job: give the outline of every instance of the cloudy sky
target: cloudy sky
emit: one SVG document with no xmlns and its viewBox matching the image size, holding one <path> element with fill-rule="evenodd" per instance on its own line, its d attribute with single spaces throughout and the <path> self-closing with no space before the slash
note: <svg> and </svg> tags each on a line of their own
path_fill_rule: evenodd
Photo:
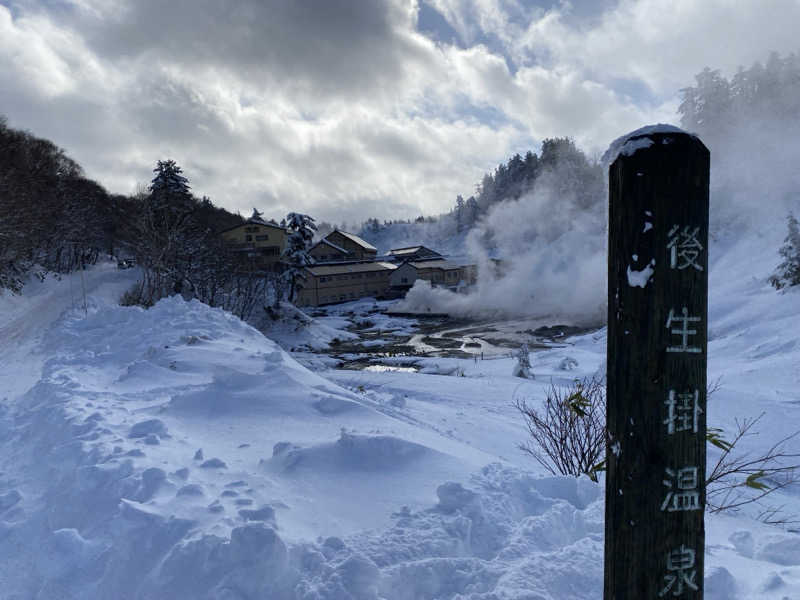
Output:
<svg viewBox="0 0 800 600">
<path fill-rule="evenodd" d="M 795 30 L 800 17 L 800 1 L 794 0 L 391 0 L 0 0 L 0 109 L 11 125 L 53 140 L 112 192 L 127 193 L 148 182 L 157 159 L 173 158 L 182 166 L 197 195 L 208 195 L 216 203 L 248 215 L 253 205 L 278 219 L 290 210 L 307 212 L 323 220 L 352 223 L 369 217 L 404 218 L 449 210 L 458 194 L 469 195 L 483 174 L 516 152 L 537 151 L 543 137 L 570 136 L 593 157 L 620 134 L 652 122 L 677 122 L 678 93 L 706 65 L 729 75 L 776 50 L 782 54 L 800 50 Z"/>
</svg>

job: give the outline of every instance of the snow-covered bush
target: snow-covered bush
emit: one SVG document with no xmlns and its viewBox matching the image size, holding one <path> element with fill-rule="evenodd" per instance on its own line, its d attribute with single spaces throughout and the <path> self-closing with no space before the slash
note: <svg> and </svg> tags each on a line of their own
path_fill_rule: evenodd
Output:
<svg viewBox="0 0 800 600">
<path fill-rule="evenodd" d="M 604 457 L 606 440 L 605 411 L 605 385 L 603 379 L 587 378 L 582 380 L 575 380 L 569 387 L 559 387 L 551 383 L 542 410 L 538 409 L 519 399 L 514 403 L 524 418 L 531 439 L 518 447 L 529 454 L 551 474 L 557 474 L 579 476 L 584 473 L 596 482 L 597 472 L 605 469 Z"/>
<path fill-rule="evenodd" d="M 512 374 L 514 376 L 529 379 L 536 379 L 531 369 L 529 354 L 529 348 L 527 344 L 523 344 L 517 354 L 517 362 L 514 366 Z"/>
</svg>

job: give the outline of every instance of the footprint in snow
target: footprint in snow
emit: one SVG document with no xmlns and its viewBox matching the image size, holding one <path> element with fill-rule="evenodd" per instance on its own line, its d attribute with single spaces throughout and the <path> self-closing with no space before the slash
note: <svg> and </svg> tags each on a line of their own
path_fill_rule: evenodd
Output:
<svg viewBox="0 0 800 600">
<path fill-rule="evenodd" d="M 257 509 L 243 509 L 238 511 L 238 514 L 244 519 L 248 521 L 269 521 L 274 523 L 275 519 L 275 512 L 272 507 L 265 505 Z"/>
<path fill-rule="evenodd" d="M 204 495 L 203 488 L 198 484 L 187 484 L 179 489 L 175 496 L 191 496 L 196 497 Z"/>
<path fill-rule="evenodd" d="M 151 435 L 154 435 L 160 437 L 168 437 L 168 430 L 165 424 L 159 419 L 150 419 L 136 423 L 132 426 L 128 435 L 129 438 L 145 438 Z"/>
</svg>

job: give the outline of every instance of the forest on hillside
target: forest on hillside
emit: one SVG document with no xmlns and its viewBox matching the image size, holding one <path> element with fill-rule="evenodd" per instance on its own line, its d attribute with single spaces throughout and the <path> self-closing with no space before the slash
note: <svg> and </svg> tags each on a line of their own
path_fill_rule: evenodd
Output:
<svg viewBox="0 0 800 600">
<path fill-rule="evenodd" d="M 94 263 L 102 256 L 138 258 L 141 263 L 147 263 L 147 255 L 154 255 L 153 245 L 172 245 L 176 268 L 182 271 L 178 279 L 197 271 L 207 252 L 197 255 L 197 247 L 221 252 L 216 234 L 218 230 L 240 223 L 243 218 L 215 205 L 206 197 L 198 198 L 189 192 L 169 198 L 168 206 L 157 207 L 159 195 L 152 188 L 131 196 L 108 193 L 100 184 L 86 177 L 81 166 L 52 142 L 29 133 L 9 127 L 5 118 L 0 115 L 0 288 L 19 293 L 31 271 L 42 277 L 67 273 Z M 154 219 L 166 223 L 168 214 L 179 215 L 180 227 L 169 227 L 158 234 L 146 224 Z M 160 160 L 154 171 L 159 172 Z"/>
</svg>

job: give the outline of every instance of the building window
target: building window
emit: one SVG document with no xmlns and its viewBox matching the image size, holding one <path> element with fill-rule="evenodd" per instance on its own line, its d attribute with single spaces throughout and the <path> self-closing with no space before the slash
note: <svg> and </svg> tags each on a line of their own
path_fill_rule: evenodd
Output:
<svg viewBox="0 0 800 600">
<path fill-rule="evenodd" d="M 253 237 L 252 235 L 245 235 L 245 241 L 252 241 Z"/>
<path fill-rule="evenodd" d="M 264 234 L 265 235 L 257 235 L 255 239 L 257 240 L 255 241 L 265 241 L 269 239 L 268 235 Z"/>
<path fill-rule="evenodd" d="M 252 227 L 247 227 L 246 226 L 245 231 L 249 233 L 253 233 L 258 232 L 259 228 L 256 226 L 250 226 Z"/>
</svg>

